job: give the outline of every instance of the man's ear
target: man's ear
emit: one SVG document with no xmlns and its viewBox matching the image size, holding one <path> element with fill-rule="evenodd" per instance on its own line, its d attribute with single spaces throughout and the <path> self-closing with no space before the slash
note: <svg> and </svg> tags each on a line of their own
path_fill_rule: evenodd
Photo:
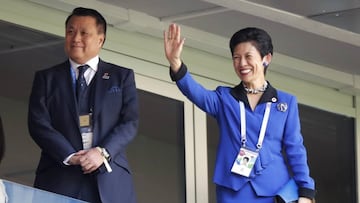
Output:
<svg viewBox="0 0 360 203">
<path fill-rule="evenodd" d="M 99 46 L 102 47 L 105 41 L 105 37 L 103 34 L 100 38 L 99 36 Z"/>
</svg>

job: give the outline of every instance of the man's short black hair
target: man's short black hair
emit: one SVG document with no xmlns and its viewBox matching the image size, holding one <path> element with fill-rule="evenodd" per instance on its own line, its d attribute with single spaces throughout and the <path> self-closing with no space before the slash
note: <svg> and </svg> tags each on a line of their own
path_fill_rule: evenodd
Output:
<svg viewBox="0 0 360 203">
<path fill-rule="evenodd" d="M 65 26 L 67 26 L 70 19 L 74 16 L 90 16 L 96 19 L 96 24 L 97 25 L 99 29 L 98 30 L 99 33 L 103 33 L 106 38 L 106 36 L 107 24 L 105 19 L 99 12 L 94 9 L 81 7 L 76 7 L 72 12 L 67 18 L 65 22 Z M 104 40 L 105 42 L 105 39 Z"/>
</svg>

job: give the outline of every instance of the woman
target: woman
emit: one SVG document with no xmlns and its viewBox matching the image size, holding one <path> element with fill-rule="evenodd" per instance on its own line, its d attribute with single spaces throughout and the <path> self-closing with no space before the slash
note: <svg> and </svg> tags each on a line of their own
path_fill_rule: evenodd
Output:
<svg viewBox="0 0 360 203">
<path fill-rule="evenodd" d="M 275 89 L 265 78 L 266 71 L 272 59 L 273 49 L 271 38 L 265 31 L 257 28 L 245 28 L 235 33 L 230 40 L 230 47 L 235 72 L 240 80 L 240 84 L 234 87 L 226 87 L 220 86 L 214 90 L 207 90 L 193 79 L 181 59 L 181 54 L 184 43 L 184 39 L 180 36 L 180 27 L 173 23 L 164 34 L 165 55 L 170 64 L 170 75 L 184 95 L 204 111 L 216 118 L 220 131 L 220 140 L 218 148 L 213 180 L 216 184 L 217 202 L 222 203 L 269 203 L 274 202 L 277 192 L 293 177 L 298 187 L 299 196 L 298 203 L 309 203 L 315 197 L 315 185 L 313 180 L 309 175 L 309 168 L 307 164 L 306 150 L 303 144 L 303 140 L 300 130 L 297 101 L 295 97 L 287 93 Z M 254 164 L 248 164 L 252 168 L 246 169 L 240 166 L 239 160 L 245 157 L 251 157 L 250 161 Z M 282 148 L 286 152 L 287 160 L 283 157 Z M 286 163 L 288 163 L 291 170 L 289 173 Z"/>
</svg>

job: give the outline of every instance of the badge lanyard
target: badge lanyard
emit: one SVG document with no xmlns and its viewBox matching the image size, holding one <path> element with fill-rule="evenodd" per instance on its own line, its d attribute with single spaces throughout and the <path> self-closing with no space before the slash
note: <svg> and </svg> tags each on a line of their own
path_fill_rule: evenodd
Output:
<svg viewBox="0 0 360 203">
<path fill-rule="evenodd" d="M 74 69 L 70 66 L 70 70 L 72 79 L 72 83 L 74 92 L 76 91 L 76 73 Z"/>
<path fill-rule="evenodd" d="M 266 107 L 263 119 L 261 129 L 259 135 L 258 142 L 256 146 L 258 151 L 261 149 L 262 145 L 265 135 L 265 133 L 269 118 L 271 105 L 271 102 L 267 102 L 266 105 Z M 244 103 L 241 101 L 239 101 L 240 106 L 240 110 L 241 128 L 241 138 L 242 146 L 245 147 L 246 147 L 246 140 L 247 142 L 246 135 L 246 124 L 245 107 Z"/>
</svg>

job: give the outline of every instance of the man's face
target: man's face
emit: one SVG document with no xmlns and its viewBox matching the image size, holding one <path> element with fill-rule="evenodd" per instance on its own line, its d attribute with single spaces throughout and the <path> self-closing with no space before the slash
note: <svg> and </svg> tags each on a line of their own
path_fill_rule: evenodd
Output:
<svg viewBox="0 0 360 203">
<path fill-rule="evenodd" d="M 99 54 L 103 44 L 105 37 L 103 33 L 99 33 L 98 27 L 97 27 L 95 18 L 88 16 L 72 16 L 68 22 L 66 26 L 65 39 L 65 52 L 71 59 L 77 63 L 82 64 L 86 63 L 89 60 Z"/>
</svg>

